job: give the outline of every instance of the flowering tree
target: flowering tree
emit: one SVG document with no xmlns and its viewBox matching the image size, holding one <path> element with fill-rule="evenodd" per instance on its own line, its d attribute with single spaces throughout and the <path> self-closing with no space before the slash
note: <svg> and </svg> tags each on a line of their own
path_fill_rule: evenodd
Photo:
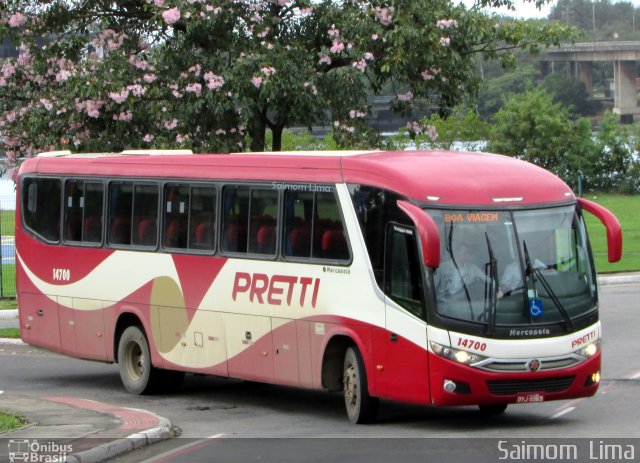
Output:
<svg viewBox="0 0 640 463">
<path fill-rule="evenodd" d="M 279 150 L 283 128 L 320 122 L 330 125 L 340 146 L 372 145 L 376 134 L 363 123 L 370 110 L 366 98 L 389 84 L 395 93 L 394 109 L 407 112 L 420 106 L 440 109 L 451 107 L 476 88 L 474 56 L 501 57 L 508 63 L 510 49 L 527 46 L 532 51 L 567 38 L 571 32 L 559 24 L 538 25 L 514 21 L 502 22 L 481 12 L 477 7 L 508 4 L 511 0 L 482 0 L 472 9 L 443 0 L 124 0 L 120 1 L 34 0 L 5 0 L 0 15 L 0 37 L 12 36 L 20 55 L 0 62 L 0 147 L 10 161 L 44 150 L 72 148 L 81 151 L 95 151 L 163 147 L 180 147 L 203 151 L 263 150 L 266 129 L 273 131 L 273 150 Z M 428 128 L 414 122 L 409 128 L 412 133 L 426 132 Z"/>
</svg>

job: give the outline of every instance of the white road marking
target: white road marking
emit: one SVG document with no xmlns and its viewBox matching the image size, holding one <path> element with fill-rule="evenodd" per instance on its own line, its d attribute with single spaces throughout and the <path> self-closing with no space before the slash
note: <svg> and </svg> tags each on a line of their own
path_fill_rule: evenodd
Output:
<svg viewBox="0 0 640 463">
<path fill-rule="evenodd" d="M 560 417 L 573 411 L 577 407 L 567 407 L 551 416 L 550 419 L 555 419 L 560 418 Z"/>
</svg>

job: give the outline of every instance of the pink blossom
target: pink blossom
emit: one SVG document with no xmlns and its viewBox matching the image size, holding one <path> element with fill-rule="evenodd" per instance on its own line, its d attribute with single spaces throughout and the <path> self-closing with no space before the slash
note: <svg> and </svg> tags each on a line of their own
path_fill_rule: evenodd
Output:
<svg viewBox="0 0 640 463">
<path fill-rule="evenodd" d="M 328 35 L 331 37 L 338 38 L 340 34 L 340 33 L 339 29 L 335 28 L 332 28 L 328 30 Z"/>
<path fill-rule="evenodd" d="M 320 61 L 319 59 L 318 64 L 322 64 L 325 63 L 329 66 L 332 62 L 331 58 L 327 55 L 323 55 L 320 57 Z"/>
<path fill-rule="evenodd" d="M 336 41 L 334 41 L 330 50 L 333 53 L 338 53 L 342 51 L 345 47 L 344 43 Z"/>
<path fill-rule="evenodd" d="M 442 46 L 448 46 L 450 43 L 450 38 L 448 37 L 441 37 L 439 41 L 439 44 Z"/>
<path fill-rule="evenodd" d="M 118 121 L 131 121 L 132 119 L 132 112 L 130 111 L 125 111 L 127 112 L 122 112 L 118 114 L 114 114 L 113 119 L 113 120 Z"/>
<path fill-rule="evenodd" d="M 129 90 L 134 96 L 139 97 L 143 96 L 146 92 L 146 88 L 145 88 L 139 84 L 133 84 L 128 86 L 127 85 L 127 90 Z"/>
<path fill-rule="evenodd" d="M 374 59 L 374 55 L 370 52 L 365 52 L 364 55 L 364 59 L 368 61 L 370 61 Z"/>
<path fill-rule="evenodd" d="M 299 12 L 301 15 L 305 15 L 310 14 L 313 12 L 313 8 L 311 7 L 306 7 L 308 8 L 303 8 L 299 10 Z"/>
<path fill-rule="evenodd" d="M 454 28 L 458 26 L 458 24 L 457 20 L 453 19 L 442 19 L 437 21 L 437 27 L 441 29 L 445 29 L 449 28 L 454 27 Z"/>
<path fill-rule="evenodd" d="M 164 5 L 164 0 L 153 0 L 153 1 L 157 7 L 162 8 Z"/>
<path fill-rule="evenodd" d="M 226 131 L 225 130 L 220 128 L 219 130 L 218 128 L 215 132 L 216 135 L 225 135 L 226 133 Z"/>
<path fill-rule="evenodd" d="M 153 141 L 155 137 L 151 134 L 147 134 L 143 137 L 143 141 L 147 143 L 149 143 Z"/>
<path fill-rule="evenodd" d="M 125 89 L 122 90 L 122 91 L 118 93 L 114 92 L 109 92 L 109 97 L 116 102 L 116 103 L 121 104 L 128 98 L 129 94 L 129 90 Z"/>
<path fill-rule="evenodd" d="M 257 88 L 259 88 L 261 85 L 263 80 L 262 77 L 258 76 L 251 78 L 251 80 L 252 84 Z"/>
<path fill-rule="evenodd" d="M 382 25 L 386 26 L 391 24 L 392 22 L 395 10 L 394 7 L 382 8 L 384 7 L 375 7 L 375 13 L 376 17 Z"/>
<path fill-rule="evenodd" d="M 422 77 L 425 81 L 428 80 L 430 80 L 434 78 L 434 75 L 429 73 L 430 72 L 426 70 L 421 73 Z"/>
<path fill-rule="evenodd" d="M 364 72 L 367 66 L 366 62 L 363 58 L 362 60 L 352 62 L 352 67 L 356 68 L 361 71 Z"/>
<path fill-rule="evenodd" d="M 360 118 L 364 118 L 366 114 L 363 112 L 356 110 L 350 110 L 349 113 L 349 117 L 352 119 Z"/>
<path fill-rule="evenodd" d="M 189 72 L 192 72 L 194 75 L 199 76 L 201 72 L 202 68 L 203 67 L 199 64 L 197 64 L 189 68 Z"/>
<path fill-rule="evenodd" d="M 143 80 L 147 83 L 151 83 L 155 81 L 157 77 L 155 75 L 151 74 L 146 74 L 143 76 Z"/>
<path fill-rule="evenodd" d="M 439 135 L 438 135 L 436 127 L 432 125 L 427 125 L 429 126 L 426 126 L 427 131 L 427 135 L 432 139 L 430 140 L 435 140 L 437 139 Z"/>
<path fill-rule="evenodd" d="M 224 77 L 220 76 L 217 75 L 212 72 L 208 72 L 204 74 L 204 78 L 207 82 L 207 87 L 210 89 L 215 90 L 223 86 L 225 82 L 225 81 Z"/>
<path fill-rule="evenodd" d="M 291 0 L 276 0 L 278 5 L 281 6 L 285 6 L 289 4 Z"/>
<path fill-rule="evenodd" d="M 181 143 L 184 142 L 185 138 L 183 135 L 179 134 L 177 134 L 176 137 L 176 141 L 177 143 Z"/>
<path fill-rule="evenodd" d="M 21 27 L 27 20 L 27 17 L 23 14 L 19 12 L 17 12 L 10 17 L 8 22 L 10 27 L 15 28 Z"/>
<path fill-rule="evenodd" d="M 202 90 L 202 85 L 199 83 L 193 83 L 186 86 L 185 91 L 189 93 L 194 93 L 198 98 L 201 94 Z"/>
<path fill-rule="evenodd" d="M 275 68 L 271 67 L 263 67 L 261 70 L 261 71 L 265 76 L 269 76 L 273 74 L 275 74 L 276 71 Z"/>
<path fill-rule="evenodd" d="M 164 128 L 168 130 L 172 130 L 177 127 L 178 122 L 175 118 L 171 121 L 164 121 L 163 124 Z"/>
<path fill-rule="evenodd" d="M 379 38 L 378 34 L 375 33 L 371 35 L 371 39 L 375 41 L 376 40 Z"/>
<path fill-rule="evenodd" d="M 412 100 L 414 95 L 410 91 L 406 93 L 398 95 L 398 98 L 397 96 L 398 101 L 408 101 Z"/>
<path fill-rule="evenodd" d="M 53 107 L 52 103 L 48 100 L 44 98 L 42 98 L 41 100 L 40 98 L 40 102 L 44 108 L 50 111 L 54 108 Z"/>
<path fill-rule="evenodd" d="M 263 38 L 267 36 L 270 30 L 269 26 L 268 28 L 267 26 L 263 31 L 257 34 L 257 37 L 262 38 Z"/>
<path fill-rule="evenodd" d="M 162 15 L 163 18 L 167 24 L 173 24 L 180 20 L 180 16 L 181 18 L 180 10 L 177 8 L 172 8 L 163 12 Z"/>
</svg>

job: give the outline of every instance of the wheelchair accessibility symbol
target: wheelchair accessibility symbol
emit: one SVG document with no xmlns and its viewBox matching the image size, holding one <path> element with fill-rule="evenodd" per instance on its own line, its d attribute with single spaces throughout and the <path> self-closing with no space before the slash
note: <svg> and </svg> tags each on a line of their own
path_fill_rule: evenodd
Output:
<svg viewBox="0 0 640 463">
<path fill-rule="evenodd" d="M 530 299 L 529 302 L 530 315 L 534 318 L 538 318 L 542 317 L 544 312 L 543 309 L 543 305 L 542 300 L 538 299 Z"/>
</svg>

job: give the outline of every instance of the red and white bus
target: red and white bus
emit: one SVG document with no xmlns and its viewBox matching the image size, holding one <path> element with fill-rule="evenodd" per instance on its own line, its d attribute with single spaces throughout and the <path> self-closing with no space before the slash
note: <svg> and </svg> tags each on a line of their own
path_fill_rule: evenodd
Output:
<svg viewBox="0 0 640 463">
<path fill-rule="evenodd" d="M 135 395 L 179 386 L 185 372 L 320 389 L 343 390 L 348 417 L 357 423 L 374 420 L 379 398 L 436 406 L 477 405 L 486 413 L 500 413 L 510 404 L 593 396 L 599 386 L 601 362 L 598 284 L 582 212 L 594 213 L 607 229 L 609 261 L 620 260 L 622 243 L 620 224 L 607 209 L 575 196 L 569 187 L 554 175 L 531 164 L 499 155 L 432 151 L 235 154 L 199 155 L 151 151 L 102 154 L 49 153 L 24 161 L 19 172 L 16 231 L 17 280 L 22 340 L 28 343 L 79 358 L 118 363 L 124 386 Z"/>
</svg>

